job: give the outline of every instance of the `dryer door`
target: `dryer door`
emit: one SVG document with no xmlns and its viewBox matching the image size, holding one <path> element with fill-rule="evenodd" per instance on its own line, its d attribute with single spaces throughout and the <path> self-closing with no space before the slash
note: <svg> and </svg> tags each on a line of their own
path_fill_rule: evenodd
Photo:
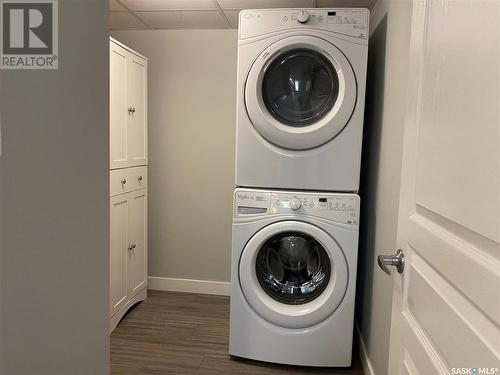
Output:
<svg viewBox="0 0 500 375">
<path fill-rule="evenodd" d="M 321 322 L 331 315 L 340 304 L 346 292 L 348 281 L 348 270 L 345 256 L 335 240 L 323 230 L 311 224 L 295 221 L 285 221 L 272 224 L 262 229 L 251 238 L 245 247 L 240 260 L 239 271 L 240 286 L 247 301 L 254 311 L 266 320 L 276 325 L 288 328 L 305 328 Z"/>
<path fill-rule="evenodd" d="M 245 101 L 248 114 L 254 127 L 261 136 L 271 143 L 283 148 L 297 150 L 311 149 L 328 142 L 341 132 L 348 122 L 356 105 L 357 91 L 356 80 L 350 64 L 342 52 L 332 44 L 321 38 L 310 36 L 292 36 L 283 39 L 266 48 L 256 59 L 249 72 L 245 88 Z"/>
</svg>

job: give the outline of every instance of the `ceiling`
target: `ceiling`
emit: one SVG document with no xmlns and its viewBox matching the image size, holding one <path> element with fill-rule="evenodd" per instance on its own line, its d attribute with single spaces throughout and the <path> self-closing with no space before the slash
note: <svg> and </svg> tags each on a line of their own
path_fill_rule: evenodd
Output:
<svg viewBox="0 0 500 375">
<path fill-rule="evenodd" d="M 229 29 L 238 27 L 238 14 L 241 9 L 284 8 L 344 7 L 361 7 L 370 8 L 376 0 L 109 0 L 110 8 L 110 30 L 138 30 L 161 29 Z"/>
</svg>

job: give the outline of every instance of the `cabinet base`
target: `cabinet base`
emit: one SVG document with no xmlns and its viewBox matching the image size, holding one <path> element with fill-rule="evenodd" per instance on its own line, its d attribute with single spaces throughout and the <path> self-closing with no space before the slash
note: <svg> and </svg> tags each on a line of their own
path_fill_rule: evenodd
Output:
<svg viewBox="0 0 500 375">
<path fill-rule="evenodd" d="M 112 333 L 122 318 L 130 308 L 131 307 L 135 304 L 146 299 L 147 297 L 147 290 L 146 288 L 139 292 L 133 297 L 118 311 L 110 318 L 109 325 L 109 333 Z"/>
</svg>

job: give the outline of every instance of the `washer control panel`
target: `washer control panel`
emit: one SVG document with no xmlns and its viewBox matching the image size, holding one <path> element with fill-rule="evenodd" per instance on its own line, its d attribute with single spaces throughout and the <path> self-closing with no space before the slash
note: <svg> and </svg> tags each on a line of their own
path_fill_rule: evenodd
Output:
<svg viewBox="0 0 500 375">
<path fill-rule="evenodd" d="M 276 31 L 306 27 L 326 30 L 362 39 L 368 39 L 369 15 L 369 10 L 362 8 L 337 8 L 333 9 L 317 8 L 308 9 L 293 9 L 245 10 L 240 13 L 239 34 L 241 39 L 248 38 Z"/>
<path fill-rule="evenodd" d="M 235 218 L 251 217 L 265 215 L 293 214 L 319 217 L 330 220 L 356 226 L 359 224 L 359 206 L 360 200 L 358 196 L 354 194 L 310 193 L 298 192 L 264 191 L 244 189 L 237 189 L 235 193 L 234 210 Z"/>
</svg>

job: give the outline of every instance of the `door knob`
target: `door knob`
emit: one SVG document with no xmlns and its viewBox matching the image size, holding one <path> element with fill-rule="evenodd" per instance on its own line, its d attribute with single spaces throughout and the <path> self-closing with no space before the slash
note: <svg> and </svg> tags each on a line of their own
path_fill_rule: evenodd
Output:
<svg viewBox="0 0 500 375">
<path fill-rule="evenodd" d="M 405 264 L 404 253 L 402 249 L 398 249 L 396 255 L 378 255 L 378 265 L 386 274 L 391 275 L 391 270 L 387 266 L 393 266 L 397 268 L 398 273 L 402 273 L 404 269 L 404 262 Z"/>
</svg>

